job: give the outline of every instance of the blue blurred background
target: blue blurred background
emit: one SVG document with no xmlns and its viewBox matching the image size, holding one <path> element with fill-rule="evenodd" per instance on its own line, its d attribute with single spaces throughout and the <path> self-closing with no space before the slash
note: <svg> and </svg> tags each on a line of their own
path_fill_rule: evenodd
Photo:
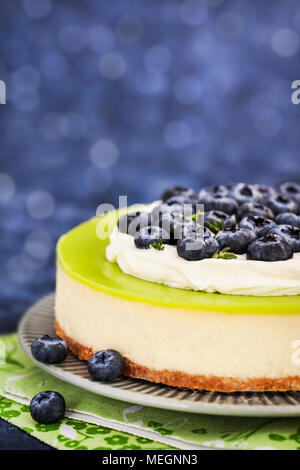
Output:
<svg viewBox="0 0 300 470">
<path fill-rule="evenodd" d="M 0 332 L 14 330 L 23 310 L 36 299 L 54 289 L 55 271 L 55 244 L 59 235 L 95 213 L 97 205 L 103 202 L 117 203 L 119 194 L 128 194 L 129 203 L 154 200 L 168 186 L 178 183 L 198 189 L 206 184 L 236 181 L 274 183 L 284 180 L 299 180 L 300 106 L 291 104 L 291 82 L 300 78 L 300 3 L 296 0 L 277 1 L 167 0 L 160 1 L 122 0 L 105 1 L 93 0 L 7 0 L 0 5 L 0 77 L 7 85 L 7 104 L 0 106 L 0 230 L 1 237 L 0 304 Z"/>
</svg>

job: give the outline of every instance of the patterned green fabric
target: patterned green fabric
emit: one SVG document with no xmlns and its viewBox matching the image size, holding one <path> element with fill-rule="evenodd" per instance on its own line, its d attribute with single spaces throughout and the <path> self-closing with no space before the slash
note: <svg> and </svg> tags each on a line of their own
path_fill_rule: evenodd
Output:
<svg viewBox="0 0 300 470">
<path fill-rule="evenodd" d="M 300 419 L 242 418 L 200 415 L 145 407 L 114 400 L 85 391 L 57 379 L 41 370 L 25 356 L 14 334 L 0 338 L 0 395 L 0 416 L 42 440 L 59 449 L 172 449 L 176 448 L 193 449 L 202 446 L 222 448 L 253 449 L 263 448 L 300 450 Z M 67 405 L 67 416 L 62 422 L 52 425 L 39 425 L 32 420 L 27 406 L 33 395 L 42 390 L 56 390 L 64 395 Z"/>
<path fill-rule="evenodd" d="M 0 396 L 0 416 L 4 419 L 21 428 L 32 435 L 58 449 L 89 450 L 99 450 L 103 449 L 110 450 L 130 450 L 134 449 L 139 450 L 172 449 L 168 446 L 143 437 L 136 436 L 120 431 L 116 431 L 106 427 L 72 419 L 65 418 L 62 422 L 49 425 L 42 425 L 34 422 L 31 417 L 29 411 L 29 407 Z"/>
</svg>

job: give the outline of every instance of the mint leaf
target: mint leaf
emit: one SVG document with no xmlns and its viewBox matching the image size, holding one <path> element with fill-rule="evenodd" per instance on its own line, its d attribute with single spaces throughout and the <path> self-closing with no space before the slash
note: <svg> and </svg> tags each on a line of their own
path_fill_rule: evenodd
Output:
<svg viewBox="0 0 300 470">
<path fill-rule="evenodd" d="M 223 218 L 222 218 L 220 222 L 220 227 L 218 224 L 215 219 L 211 219 L 211 222 L 208 222 L 207 220 L 206 224 L 210 230 L 214 232 L 214 233 L 218 233 L 219 231 L 224 230 L 225 226 L 225 222 Z"/>
<path fill-rule="evenodd" d="M 237 256 L 232 252 L 230 252 L 228 247 L 227 247 L 222 250 L 217 250 L 212 256 L 212 258 L 221 259 L 237 259 Z"/>
<path fill-rule="evenodd" d="M 161 251 L 165 250 L 164 249 L 164 245 L 163 245 L 161 237 L 160 238 L 159 236 L 158 241 L 154 241 L 151 245 L 154 249 Z"/>
</svg>

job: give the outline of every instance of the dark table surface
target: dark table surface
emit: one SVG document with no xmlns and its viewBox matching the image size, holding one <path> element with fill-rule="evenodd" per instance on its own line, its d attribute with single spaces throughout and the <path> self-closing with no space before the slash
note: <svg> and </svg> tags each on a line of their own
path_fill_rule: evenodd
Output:
<svg viewBox="0 0 300 470">
<path fill-rule="evenodd" d="M 299 58 L 300 5 L 297 0 L 262 2 L 258 0 L 246 2 L 214 0 L 167 0 L 163 2 L 131 0 L 97 1 L 11 0 L 1 4 L 0 27 L 0 79 L 5 80 L 7 88 L 7 103 L 0 106 L 0 258 L 0 333 L 15 331 L 19 318 L 29 305 L 55 288 L 55 244 L 61 234 L 95 213 L 98 205 L 103 202 L 117 203 L 119 194 L 128 196 L 129 203 L 156 200 L 164 188 L 179 183 L 197 189 L 207 184 L 236 181 L 271 183 L 284 180 L 299 180 L 299 118 L 300 108 L 291 103 L 291 82 L 299 78 Z M 0 420 L 0 448 L 47 448 L 42 443 Z"/>
</svg>

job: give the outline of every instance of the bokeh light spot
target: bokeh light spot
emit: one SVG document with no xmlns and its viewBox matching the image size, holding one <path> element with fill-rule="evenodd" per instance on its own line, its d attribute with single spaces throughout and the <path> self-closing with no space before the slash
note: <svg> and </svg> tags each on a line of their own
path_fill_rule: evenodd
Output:
<svg viewBox="0 0 300 470">
<path fill-rule="evenodd" d="M 112 32 L 108 26 L 104 25 L 97 25 L 90 28 L 88 32 L 87 39 L 88 44 L 91 49 L 96 52 L 101 52 L 105 51 L 109 49 L 113 46 L 114 40 L 114 36 Z"/>
<path fill-rule="evenodd" d="M 158 44 L 153 46 L 146 50 L 144 60 L 145 64 L 148 68 L 157 70 L 161 72 L 166 72 L 170 66 L 172 58 L 171 55 L 170 50 L 166 47 L 162 45 Z"/>
<path fill-rule="evenodd" d="M 168 123 L 164 131 L 164 140 L 168 147 L 175 149 L 179 149 L 184 147 L 190 144 L 192 140 L 192 132 L 190 126 L 184 121 L 173 121 Z"/>
<path fill-rule="evenodd" d="M 288 28 L 282 28 L 284 29 L 277 30 L 272 36 L 271 40 L 271 44 L 273 49 L 279 56 L 287 58 L 295 55 L 299 48 L 299 37 L 297 33 L 293 30 Z"/>
<path fill-rule="evenodd" d="M 205 3 L 201 0 L 185 0 L 180 7 L 179 13 L 182 21 L 186 24 L 190 26 L 198 26 L 204 23 L 207 18 L 207 9 Z"/>
<path fill-rule="evenodd" d="M 49 14 L 52 8 L 52 5 L 51 0 L 23 0 L 23 7 L 27 15 L 34 19 L 39 19 L 43 18 Z"/>
<path fill-rule="evenodd" d="M 124 58 L 120 53 L 114 52 L 108 52 L 102 56 L 99 62 L 99 70 L 101 75 L 105 78 L 109 80 L 116 80 L 121 78 L 125 73 L 127 68 L 127 64 Z"/>
<path fill-rule="evenodd" d="M 91 149 L 90 154 L 92 162 L 99 168 L 108 168 L 114 165 L 117 161 L 119 157 L 119 151 L 115 143 L 109 140 L 105 139 L 101 139 L 94 143 Z"/>
<path fill-rule="evenodd" d="M 14 194 L 15 190 L 15 184 L 13 179 L 8 174 L 4 173 L 0 173 L 0 202 L 5 202 L 12 198 Z"/>
<path fill-rule="evenodd" d="M 33 258 L 43 260 L 47 260 L 51 254 L 52 246 L 52 241 L 50 235 L 46 231 L 42 230 L 36 230 L 29 233 L 25 241 L 24 248 L 24 252 Z"/>
<path fill-rule="evenodd" d="M 29 213 L 32 218 L 42 220 L 47 218 L 52 215 L 55 208 L 55 203 L 53 198 L 51 194 L 45 191 L 41 190 L 37 190 L 32 193 L 27 197 L 26 202 L 26 207 Z"/>
</svg>

